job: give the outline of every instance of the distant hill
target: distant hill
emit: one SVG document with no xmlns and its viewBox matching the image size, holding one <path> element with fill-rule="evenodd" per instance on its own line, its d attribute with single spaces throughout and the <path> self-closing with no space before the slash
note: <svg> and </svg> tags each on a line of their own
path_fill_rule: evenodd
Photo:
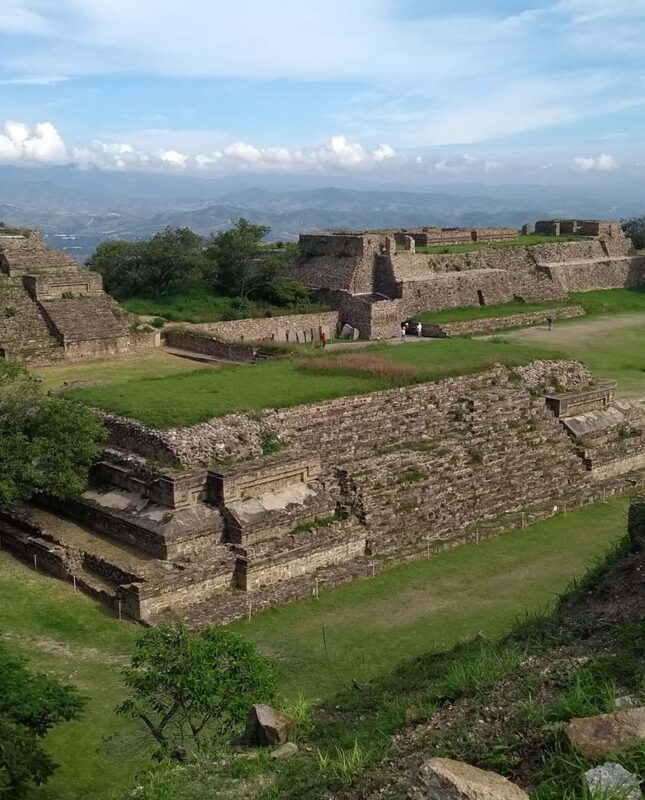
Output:
<svg viewBox="0 0 645 800">
<path fill-rule="evenodd" d="M 271 227 L 272 240 L 295 240 L 300 233 L 333 228 L 376 228 L 430 225 L 453 226 L 517 226 L 544 216 L 624 217 L 645 211 L 645 194 L 634 192 L 580 194 L 563 188 L 522 185 L 492 186 L 465 184 L 409 190 L 351 182 L 360 188 L 320 186 L 321 178 L 258 176 L 232 176 L 215 180 L 183 176 L 81 171 L 64 168 L 33 169 L 0 167 L 0 219 L 11 224 L 40 227 L 53 245 L 66 249 L 82 262 L 102 240 L 109 238 L 135 239 L 146 237 L 167 226 L 188 226 L 204 235 L 226 228 L 242 216 Z"/>
</svg>

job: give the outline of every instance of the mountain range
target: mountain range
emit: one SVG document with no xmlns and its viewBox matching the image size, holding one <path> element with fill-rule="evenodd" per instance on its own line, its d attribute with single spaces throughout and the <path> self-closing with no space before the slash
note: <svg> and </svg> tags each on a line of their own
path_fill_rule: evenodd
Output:
<svg viewBox="0 0 645 800">
<path fill-rule="evenodd" d="M 414 189 L 352 181 L 350 185 L 324 186 L 322 178 L 235 175 L 214 180 L 187 176 L 73 170 L 65 167 L 33 169 L 2 167 L 0 171 L 0 220 L 8 224 L 40 228 L 54 246 L 64 249 L 83 262 L 103 239 L 136 239 L 148 237 L 167 226 L 187 226 L 204 235 L 226 228 L 242 216 L 271 227 L 271 240 L 295 240 L 300 233 L 331 229 L 395 228 L 427 225 L 450 226 L 516 226 L 545 217 L 620 218 L 645 212 L 645 193 L 632 187 L 601 192 L 518 184 L 495 186 L 465 183 Z"/>
</svg>

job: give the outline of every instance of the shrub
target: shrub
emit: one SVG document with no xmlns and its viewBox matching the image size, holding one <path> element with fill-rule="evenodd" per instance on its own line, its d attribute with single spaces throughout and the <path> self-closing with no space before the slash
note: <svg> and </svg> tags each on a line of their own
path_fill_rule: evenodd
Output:
<svg viewBox="0 0 645 800">
<path fill-rule="evenodd" d="M 150 325 L 155 328 L 160 329 L 158 328 L 163 328 L 166 322 L 165 318 L 159 317 L 155 317 L 150 321 Z"/>
</svg>

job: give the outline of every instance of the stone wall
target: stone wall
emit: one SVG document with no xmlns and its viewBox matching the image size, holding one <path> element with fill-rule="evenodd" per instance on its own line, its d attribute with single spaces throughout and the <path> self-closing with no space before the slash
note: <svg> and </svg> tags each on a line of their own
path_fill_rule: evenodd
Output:
<svg viewBox="0 0 645 800">
<path fill-rule="evenodd" d="M 167 330 L 164 335 L 164 342 L 167 347 L 209 356 L 221 360 L 245 363 L 251 363 L 255 360 L 256 350 L 253 346 L 226 342 L 205 334 L 200 335 L 197 331 L 188 333 L 180 331 Z"/>
<path fill-rule="evenodd" d="M 269 342 L 284 343 L 301 343 L 305 341 L 319 341 L 322 331 L 330 338 L 336 335 L 339 322 L 338 310 L 311 314 L 298 314 L 275 317 L 253 318 L 182 326 L 188 329 L 209 334 L 225 341 Z"/>
<path fill-rule="evenodd" d="M 547 323 L 549 316 L 554 320 L 568 319 L 582 316 L 586 313 L 581 306 L 570 306 L 525 313 L 513 314 L 506 316 L 485 318 L 460 322 L 434 323 L 423 323 L 422 328 L 422 335 L 426 337 L 435 337 L 439 338 L 492 333 L 500 329 L 524 327 Z"/>
<path fill-rule="evenodd" d="M 369 528 L 373 551 L 396 549 L 431 531 L 434 539 L 452 535 L 495 515 L 512 513 L 550 498 L 581 491 L 589 480 L 586 468 L 565 430 L 546 407 L 544 400 L 528 391 L 550 384 L 576 388 L 590 379 L 585 367 L 569 362 L 538 362 L 532 366 L 512 373 L 501 367 L 485 373 L 359 396 L 340 398 L 317 404 L 264 412 L 257 419 L 236 415 L 189 428 L 160 432 L 146 431 L 143 447 L 149 452 L 153 441 L 163 442 L 161 449 L 181 463 L 208 463 L 221 452 L 223 437 L 240 445 L 230 456 L 234 458 L 246 457 L 251 449 L 259 450 L 261 430 L 271 429 L 287 446 L 287 453 L 319 452 L 323 467 L 323 480 L 342 505 L 351 505 L 353 512 Z M 116 442 L 121 443 L 119 420 L 107 420 Z M 127 446 L 135 444 L 130 429 Z"/>
</svg>

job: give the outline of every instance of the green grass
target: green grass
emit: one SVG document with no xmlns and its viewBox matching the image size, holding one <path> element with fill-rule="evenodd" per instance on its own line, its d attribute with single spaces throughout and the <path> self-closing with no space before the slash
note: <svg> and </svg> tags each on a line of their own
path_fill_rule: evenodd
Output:
<svg viewBox="0 0 645 800">
<path fill-rule="evenodd" d="M 232 627 L 250 638 L 278 662 L 283 690 L 292 698 L 303 692 L 310 697 L 327 697 L 355 679 L 361 683 L 391 670 L 403 657 L 408 658 L 427 651 L 443 649 L 481 630 L 487 637 L 497 637 L 509 629 L 516 616 L 528 610 L 542 609 L 562 591 L 574 576 L 579 576 L 624 533 L 628 500 L 620 497 L 605 504 L 589 506 L 498 537 L 384 571 L 371 579 L 350 584 L 321 594 L 320 599 L 303 601 L 259 614 L 250 621 L 235 623 Z M 328 647 L 329 660 L 323 643 L 323 627 Z"/>
<path fill-rule="evenodd" d="M 158 316 L 174 322 L 206 323 L 219 321 L 230 317 L 234 311 L 232 298 L 221 295 L 206 287 L 197 287 L 170 293 L 161 297 L 152 298 L 144 297 L 134 297 L 123 300 L 121 304 L 130 312 L 142 316 Z M 298 313 L 312 313 L 326 309 L 322 306 L 313 304 L 306 307 L 292 308 L 279 307 L 266 303 L 252 303 L 248 316 L 255 317 L 275 316 Z"/>
<path fill-rule="evenodd" d="M 107 382 L 162 377 L 211 368 L 206 363 L 200 367 L 195 361 L 174 356 L 160 347 L 143 353 L 80 363 L 64 363 L 60 365 L 47 367 L 30 367 L 31 373 L 40 379 L 45 390 L 57 388 L 69 381 L 103 381 Z"/>
<path fill-rule="evenodd" d="M 487 306 L 462 307 L 433 312 L 431 311 L 420 314 L 414 317 L 414 322 L 431 323 L 454 322 L 460 322 L 519 314 L 545 310 L 573 305 L 572 301 L 553 301 L 537 303 L 525 303 L 521 301 L 511 301 L 511 302 Z"/>
<path fill-rule="evenodd" d="M 492 638 L 507 632 L 516 616 L 542 608 L 624 534 L 627 500 L 626 496 L 562 515 L 494 539 L 393 568 L 370 579 L 321 593 L 319 600 L 302 601 L 259 614 L 249 622 L 239 622 L 231 627 L 254 640 L 265 654 L 277 660 L 282 691 L 287 698 L 295 699 L 302 690 L 307 698 L 330 698 L 354 678 L 361 682 L 384 676 L 404 659 L 449 646 L 480 631 Z M 41 575 L 0 552 L 0 629 L 34 665 L 78 686 L 91 700 L 82 719 L 60 726 L 48 739 L 48 747 L 62 766 L 48 786 L 34 793 L 34 800 L 108 800 L 129 788 L 144 759 L 132 744 L 132 729 L 112 712 L 120 698 L 120 669 L 141 630 L 126 622 L 119 622 L 82 594 L 74 594 L 70 585 Z M 105 747 L 102 739 L 125 727 L 127 747 Z M 323 627 L 328 642 L 328 658 L 323 645 Z"/>
<path fill-rule="evenodd" d="M 237 411 L 255 411 L 270 407 L 279 408 L 386 389 L 394 385 L 391 381 L 361 373 L 344 372 L 317 374 L 299 369 L 297 360 L 269 361 L 253 365 L 228 366 L 213 370 L 202 370 L 159 378 L 123 381 L 68 391 L 65 395 L 84 403 L 126 416 L 134 417 L 149 425 L 163 427 L 192 424 Z M 396 346 L 382 345 L 369 348 L 369 352 L 379 352 L 396 362 L 412 364 L 423 370 L 418 379 L 431 380 L 483 370 L 498 362 L 512 366 L 551 354 L 551 349 L 503 341 L 471 341 L 464 338 Z M 335 354 L 329 353 L 323 357 L 333 358 Z"/>
<path fill-rule="evenodd" d="M 587 316 L 596 316 L 622 314 L 630 314 L 640 312 L 645 313 L 645 286 L 635 288 L 621 288 L 572 293 L 569 298 L 571 303 L 580 305 L 585 309 Z"/>
<path fill-rule="evenodd" d="M 525 235 L 519 234 L 516 238 L 508 241 L 488 242 L 477 242 L 449 245 L 416 246 L 416 253 L 433 254 L 464 253 L 490 249 L 500 249 L 521 246 L 532 246 L 542 244 L 554 244 L 573 241 L 584 241 L 587 237 L 572 235 L 554 236 L 538 234 Z"/>
<path fill-rule="evenodd" d="M 47 738 L 47 746 L 60 767 L 48 785 L 33 794 L 39 800 L 79 800 L 87 798 L 108 798 L 113 786 L 126 787 L 146 762 L 142 754 L 131 753 L 115 743 L 109 750 L 103 739 L 122 730 L 130 742 L 134 730 L 113 712 L 121 696 L 119 670 L 126 662 L 141 628 L 126 622 L 120 623 L 83 595 L 74 593 L 71 586 L 33 571 L 0 551 L 0 631 L 28 660 L 31 666 L 75 685 L 89 700 L 81 719 L 57 727 Z"/>
<path fill-rule="evenodd" d="M 413 320 L 425 323 L 460 322 L 537 311 L 543 311 L 548 309 L 578 305 L 583 307 L 588 317 L 645 312 L 645 288 L 618 288 L 613 289 L 571 293 L 566 301 L 549 301 L 537 303 L 527 303 L 517 301 L 487 306 L 462 307 L 437 311 L 430 311 L 419 314 Z"/>
</svg>

